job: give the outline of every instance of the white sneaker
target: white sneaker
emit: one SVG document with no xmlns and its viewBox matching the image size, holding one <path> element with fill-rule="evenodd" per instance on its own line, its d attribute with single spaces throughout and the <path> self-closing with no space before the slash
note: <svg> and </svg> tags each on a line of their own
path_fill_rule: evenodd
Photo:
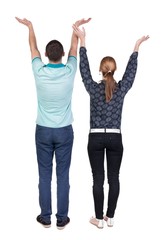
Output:
<svg viewBox="0 0 163 240">
<path fill-rule="evenodd" d="M 114 219 L 112 218 L 108 218 L 107 223 L 108 228 L 109 227 L 113 227 L 114 223 Z"/>
<path fill-rule="evenodd" d="M 104 216 L 104 219 L 107 223 L 108 228 L 109 227 L 113 227 L 114 223 L 114 218 L 110 218 L 106 216 Z"/>
<path fill-rule="evenodd" d="M 94 225 L 98 228 L 102 229 L 104 226 L 104 221 L 101 219 L 97 219 L 93 217 L 90 219 L 90 223 Z"/>
</svg>

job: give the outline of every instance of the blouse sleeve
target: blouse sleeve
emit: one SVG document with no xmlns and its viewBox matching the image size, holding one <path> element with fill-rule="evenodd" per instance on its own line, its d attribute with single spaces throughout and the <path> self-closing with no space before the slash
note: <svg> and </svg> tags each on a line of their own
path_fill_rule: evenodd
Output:
<svg viewBox="0 0 163 240">
<path fill-rule="evenodd" d="M 121 87 L 123 87 L 125 91 L 126 94 L 128 91 L 132 86 L 136 75 L 137 69 L 137 64 L 138 52 L 133 52 L 130 57 L 126 67 L 126 69 L 123 76 L 121 81 L 120 82 Z"/>
<path fill-rule="evenodd" d="M 80 72 L 82 79 L 83 82 L 85 87 L 89 94 L 91 90 L 91 86 L 97 83 L 94 81 L 93 81 L 91 73 L 88 59 L 87 55 L 87 51 L 85 47 L 80 47 L 79 53 L 80 57 L 80 62 L 79 64 Z"/>
</svg>

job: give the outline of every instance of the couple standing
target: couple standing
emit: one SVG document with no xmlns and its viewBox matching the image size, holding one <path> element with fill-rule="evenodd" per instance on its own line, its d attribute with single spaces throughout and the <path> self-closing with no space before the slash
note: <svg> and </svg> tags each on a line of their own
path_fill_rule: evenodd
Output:
<svg viewBox="0 0 163 240">
<path fill-rule="evenodd" d="M 119 194 L 119 173 L 123 152 L 123 148 L 121 132 L 121 119 L 123 103 L 125 95 L 132 86 L 137 70 L 137 62 L 139 46 L 150 37 L 144 36 L 137 40 L 132 53 L 127 64 L 122 80 L 118 82 L 114 79 L 114 73 L 116 70 L 116 62 L 114 58 L 109 56 L 104 57 L 100 63 L 99 70 L 102 74 L 102 80 L 98 83 L 92 79 L 85 43 L 85 28 L 81 29 L 78 27 L 89 22 L 92 18 L 77 20 L 73 26 L 70 47 L 66 64 L 62 64 L 62 57 L 65 55 L 63 45 L 57 40 L 51 40 L 46 46 L 45 55 L 48 59 L 48 64 L 44 64 L 37 46 L 36 38 L 32 22 L 26 19 L 15 18 L 18 22 L 27 26 L 29 31 L 29 43 L 31 54 L 32 64 L 32 68 L 35 80 L 37 95 L 37 113 L 35 138 L 39 177 L 39 202 L 41 213 L 37 217 L 37 221 L 45 227 L 51 227 L 52 206 L 51 199 L 51 187 L 53 168 L 53 159 L 55 156 L 56 164 L 57 194 L 57 200 L 56 225 L 58 229 L 63 229 L 71 221 L 68 215 L 69 205 L 69 191 L 70 187 L 69 180 L 69 173 L 73 143 L 73 129 L 72 125 L 73 119 L 71 104 L 74 81 L 77 69 L 77 57 L 78 43 L 80 38 L 80 47 L 79 51 L 80 59 L 80 73 L 86 90 L 90 96 L 90 129 L 88 141 L 88 153 L 93 179 L 93 193 L 95 216 L 90 219 L 90 223 L 99 228 L 103 228 L 105 219 L 108 226 L 113 226 L 115 211 Z M 109 187 L 108 194 L 108 202 L 105 217 L 103 212 L 104 198 L 104 163 L 106 153 L 107 168 L 106 170 Z"/>
</svg>

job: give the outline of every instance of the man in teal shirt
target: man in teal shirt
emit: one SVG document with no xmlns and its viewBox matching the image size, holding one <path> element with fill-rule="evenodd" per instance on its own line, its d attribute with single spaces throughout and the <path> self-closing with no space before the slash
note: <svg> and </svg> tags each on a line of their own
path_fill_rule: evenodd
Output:
<svg viewBox="0 0 163 240">
<path fill-rule="evenodd" d="M 69 56 L 66 65 L 59 63 L 50 63 L 46 65 L 43 63 L 39 57 L 33 58 L 32 63 L 33 71 L 36 83 L 37 94 L 38 104 L 38 110 L 37 119 L 36 123 L 41 126 L 56 128 L 64 127 L 70 125 L 73 121 L 73 117 L 71 107 L 71 101 L 74 82 L 74 78 L 76 73 L 77 67 L 77 60 L 75 56 Z M 61 44 L 55 40 L 52 40 L 49 45 L 55 46 L 58 45 L 62 48 Z M 49 50 L 48 46 L 46 51 L 50 51 Z"/>
<path fill-rule="evenodd" d="M 73 127 L 72 129 L 73 116 L 71 108 L 71 103 L 74 81 L 75 76 L 77 69 L 77 59 L 78 37 L 72 32 L 71 43 L 67 61 L 65 65 L 61 62 L 64 55 L 64 50 L 62 45 L 59 41 L 55 40 L 50 41 L 46 46 L 46 56 L 50 62 L 46 65 L 42 62 L 40 53 L 38 49 L 34 29 L 32 23 L 26 19 L 21 19 L 16 17 L 17 21 L 27 26 L 29 30 L 29 43 L 32 61 L 32 67 L 36 85 L 38 109 L 37 110 L 36 131 L 35 135 L 39 177 L 39 201 L 41 212 L 37 217 L 37 221 L 45 227 L 50 227 L 51 225 L 52 206 L 51 201 L 51 186 L 53 167 L 53 157 L 55 154 L 56 164 L 57 190 L 57 210 L 56 217 L 57 221 L 56 225 L 58 229 L 62 229 L 70 222 L 70 218 L 68 217 L 69 203 L 69 172 L 73 142 Z M 90 18 L 86 20 L 82 19 L 75 22 L 77 27 L 90 21 Z"/>
</svg>

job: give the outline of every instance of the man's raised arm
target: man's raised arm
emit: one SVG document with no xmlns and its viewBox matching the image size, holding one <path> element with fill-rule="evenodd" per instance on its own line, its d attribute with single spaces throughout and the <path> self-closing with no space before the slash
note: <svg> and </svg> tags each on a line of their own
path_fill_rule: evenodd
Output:
<svg viewBox="0 0 163 240">
<path fill-rule="evenodd" d="M 22 24 L 23 24 L 28 27 L 29 31 L 29 43 L 31 54 L 31 58 L 34 59 L 36 57 L 40 57 L 41 59 L 41 56 L 37 46 L 37 43 L 35 34 L 33 26 L 31 21 L 28 20 L 24 18 L 25 19 L 21 19 L 17 17 L 15 17 L 18 22 Z"/>
</svg>

